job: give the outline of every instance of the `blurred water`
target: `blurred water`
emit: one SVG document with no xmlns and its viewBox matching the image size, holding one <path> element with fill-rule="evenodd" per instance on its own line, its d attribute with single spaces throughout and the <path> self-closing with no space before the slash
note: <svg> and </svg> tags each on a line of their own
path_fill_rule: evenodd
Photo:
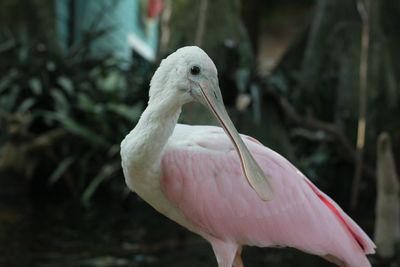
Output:
<svg viewBox="0 0 400 267">
<path fill-rule="evenodd" d="M 134 200 L 134 204 L 126 207 L 117 201 L 103 201 L 90 208 L 83 208 L 78 205 L 69 203 L 49 203 L 34 202 L 26 200 L 1 201 L 0 206 L 0 266 L 61 267 L 73 266 L 84 267 L 94 267 L 129 266 L 133 267 L 190 266 L 194 267 L 207 266 L 217 266 L 210 245 L 200 238 L 158 214 L 146 204 L 138 200 Z M 288 249 L 270 249 L 248 248 L 243 251 L 245 266 L 258 267 L 265 266 L 274 267 L 305 266 L 309 267 L 326 266 L 334 266 L 320 258 Z"/>
</svg>

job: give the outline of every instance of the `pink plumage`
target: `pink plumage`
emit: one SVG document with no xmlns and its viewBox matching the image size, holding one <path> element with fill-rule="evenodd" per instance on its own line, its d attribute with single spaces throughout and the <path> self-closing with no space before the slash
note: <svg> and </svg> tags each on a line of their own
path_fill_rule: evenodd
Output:
<svg viewBox="0 0 400 267">
<path fill-rule="evenodd" d="M 326 257 L 344 266 L 359 267 L 371 266 L 365 255 L 374 252 L 375 245 L 357 224 L 332 200 L 322 192 L 286 159 L 252 138 L 242 135 L 246 145 L 264 172 L 271 177 L 275 194 L 273 200 L 268 202 L 261 200 L 243 176 L 238 156 L 230 140 L 221 128 L 209 126 L 191 126 L 178 124 L 165 149 L 162 160 L 161 186 L 167 198 L 195 227 L 197 232 L 212 243 L 216 256 L 222 257 L 226 261 L 235 256 L 236 251 L 243 245 L 253 245 L 262 247 L 273 246 L 284 246 L 293 247 L 306 252 Z"/>
</svg>

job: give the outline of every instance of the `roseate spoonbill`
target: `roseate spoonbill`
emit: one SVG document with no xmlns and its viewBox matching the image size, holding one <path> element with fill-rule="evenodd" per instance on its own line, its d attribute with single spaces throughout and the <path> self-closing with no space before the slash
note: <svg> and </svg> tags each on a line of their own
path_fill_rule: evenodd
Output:
<svg viewBox="0 0 400 267">
<path fill-rule="evenodd" d="M 243 267 L 240 255 L 242 246 L 246 245 L 263 247 L 276 246 L 286 246 L 296 248 L 305 252 L 318 255 L 343 267 L 364 267 L 371 266 L 365 254 L 374 253 L 375 245 L 363 231 L 337 204 L 314 185 L 286 159 L 250 137 L 238 134 L 225 111 L 218 83 L 216 67 L 206 53 L 198 47 L 183 47 L 164 59 L 151 80 L 148 105 L 136 126 L 121 143 L 122 164 L 127 186 L 161 213 L 190 230 L 200 235 L 210 242 L 214 251 L 219 267 Z M 193 126 L 177 124 L 182 105 L 191 101 L 200 101 L 216 116 L 223 128 L 208 126 Z"/>
</svg>

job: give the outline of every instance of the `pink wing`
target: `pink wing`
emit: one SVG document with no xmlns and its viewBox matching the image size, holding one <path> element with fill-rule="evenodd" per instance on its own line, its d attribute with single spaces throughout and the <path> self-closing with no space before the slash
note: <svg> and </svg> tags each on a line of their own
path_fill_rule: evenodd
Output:
<svg viewBox="0 0 400 267">
<path fill-rule="evenodd" d="M 364 257 L 365 266 L 370 266 L 364 254 L 374 252 L 374 244 L 353 220 L 345 214 L 338 205 L 315 186 L 287 160 L 250 137 L 242 135 L 247 146 L 265 173 L 270 174 L 275 195 L 273 201 L 265 202 L 260 199 L 243 176 L 238 157 L 230 141 L 220 127 L 177 125 L 162 161 L 163 174 L 162 179 L 163 190 L 169 200 L 194 224 L 207 234 L 225 241 L 231 241 L 241 244 L 264 246 L 288 246 L 319 255 L 332 255 L 350 262 L 360 262 L 360 258 Z"/>
</svg>

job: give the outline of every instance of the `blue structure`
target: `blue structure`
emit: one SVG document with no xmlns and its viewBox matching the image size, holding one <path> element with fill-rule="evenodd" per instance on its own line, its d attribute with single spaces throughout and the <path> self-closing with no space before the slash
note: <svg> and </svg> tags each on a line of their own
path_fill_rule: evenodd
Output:
<svg viewBox="0 0 400 267">
<path fill-rule="evenodd" d="M 102 30 L 108 30 L 107 34 L 102 36 L 94 42 L 92 49 L 92 57 L 107 54 L 112 54 L 123 62 L 130 63 L 132 50 L 134 50 L 148 60 L 153 60 L 157 49 L 158 39 L 158 18 L 147 18 L 142 5 L 147 5 L 147 0 L 57 0 L 55 3 L 57 23 L 57 28 L 60 46 L 64 51 L 68 51 L 68 43 L 70 38 L 76 42 L 80 42 L 86 33 Z M 72 31 L 74 36 L 69 36 Z M 71 32 L 70 27 L 74 27 Z M 71 23 L 71 19 L 75 20 Z M 74 18 L 71 18 L 72 13 Z M 74 8 L 74 10 L 69 9 Z"/>
</svg>

